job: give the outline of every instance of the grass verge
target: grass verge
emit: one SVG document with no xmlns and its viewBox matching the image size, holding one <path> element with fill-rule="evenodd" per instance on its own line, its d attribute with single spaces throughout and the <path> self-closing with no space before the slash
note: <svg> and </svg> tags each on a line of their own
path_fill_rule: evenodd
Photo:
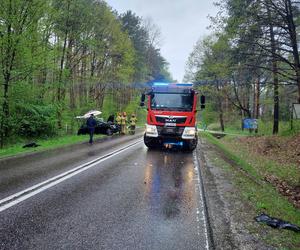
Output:
<svg viewBox="0 0 300 250">
<path fill-rule="evenodd" d="M 217 147 L 223 154 L 227 158 L 237 166 L 230 164 L 229 168 L 234 177 L 234 184 L 240 191 L 239 195 L 241 199 L 249 204 L 254 210 L 255 214 L 259 214 L 263 212 L 273 217 L 277 217 L 295 224 L 300 225 L 300 213 L 285 197 L 278 193 L 272 185 L 264 181 L 264 177 L 261 171 L 256 168 L 253 164 L 254 158 L 249 164 L 248 158 L 252 156 L 242 157 L 239 151 L 234 150 L 227 144 L 215 138 L 207 133 L 201 133 L 200 136 L 204 137 L 209 142 Z M 277 249 L 300 249 L 300 234 L 291 231 L 274 229 L 262 224 L 259 232 L 248 229 L 253 233 L 257 234 L 268 244 L 273 246 Z M 250 178 L 246 175 L 242 174 L 242 172 L 237 170 L 236 166 L 254 178 Z M 261 166 L 265 164 L 258 159 L 256 159 L 257 165 Z M 276 172 L 276 167 L 271 170 Z M 265 165 L 265 169 L 269 169 L 269 167 Z M 255 178 L 258 182 L 252 180 Z"/>
<path fill-rule="evenodd" d="M 89 135 L 79 135 L 81 136 L 73 135 L 65 135 L 63 136 L 46 139 L 38 139 L 34 140 L 37 144 L 41 145 L 41 146 L 34 148 L 23 148 L 24 143 L 19 143 L 0 149 L 0 158 L 22 154 L 32 152 L 38 152 L 56 148 L 58 148 L 82 142 L 88 142 L 89 138 Z M 95 139 L 101 138 L 107 136 L 105 135 L 95 135 L 94 138 Z"/>
</svg>

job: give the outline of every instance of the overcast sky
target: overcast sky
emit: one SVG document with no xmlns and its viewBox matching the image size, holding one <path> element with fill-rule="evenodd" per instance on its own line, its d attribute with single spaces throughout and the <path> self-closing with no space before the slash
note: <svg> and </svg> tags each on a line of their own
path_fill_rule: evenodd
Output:
<svg viewBox="0 0 300 250">
<path fill-rule="evenodd" d="M 131 10 L 139 16 L 145 18 L 151 18 L 156 25 L 160 28 L 162 37 L 161 51 L 163 55 L 170 64 L 170 72 L 175 80 L 182 81 L 185 69 L 185 64 L 189 55 L 192 51 L 195 44 L 198 39 L 206 34 L 209 34 L 211 31 L 207 29 L 210 23 L 207 17 L 210 15 L 215 16 L 217 9 L 213 4 L 214 0 L 106 0 L 109 5 L 120 13 L 123 13 L 128 10 Z"/>
</svg>

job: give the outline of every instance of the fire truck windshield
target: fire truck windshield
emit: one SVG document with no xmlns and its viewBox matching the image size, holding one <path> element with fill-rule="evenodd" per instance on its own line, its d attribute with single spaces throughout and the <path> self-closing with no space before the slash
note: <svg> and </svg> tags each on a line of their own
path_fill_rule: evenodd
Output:
<svg viewBox="0 0 300 250">
<path fill-rule="evenodd" d="M 151 109 L 155 110 L 159 110 L 186 111 L 192 111 L 193 105 L 193 95 L 190 93 L 152 93 L 151 96 Z"/>
</svg>

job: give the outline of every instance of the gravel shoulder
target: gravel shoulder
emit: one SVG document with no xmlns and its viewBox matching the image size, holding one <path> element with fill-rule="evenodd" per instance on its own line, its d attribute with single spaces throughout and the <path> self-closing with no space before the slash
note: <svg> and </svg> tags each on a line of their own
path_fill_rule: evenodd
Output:
<svg viewBox="0 0 300 250">
<path fill-rule="evenodd" d="M 219 150 L 207 142 L 205 138 L 200 138 L 197 150 L 198 157 L 200 161 L 205 189 L 210 224 L 213 236 L 214 249 L 243 249 L 247 250 L 258 249 L 274 249 L 273 247 L 264 245 L 266 244 L 260 240 L 261 232 L 260 226 L 253 219 L 256 215 L 254 209 L 242 201 L 238 188 L 234 184 L 235 173 L 229 163 Z"/>
</svg>

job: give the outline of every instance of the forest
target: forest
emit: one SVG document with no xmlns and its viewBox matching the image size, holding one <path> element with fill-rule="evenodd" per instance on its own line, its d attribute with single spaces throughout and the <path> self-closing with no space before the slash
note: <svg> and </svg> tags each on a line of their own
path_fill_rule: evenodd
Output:
<svg viewBox="0 0 300 250">
<path fill-rule="evenodd" d="M 269 134 L 292 133 L 299 131 L 299 120 L 294 122 L 291 128 L 292 103 L 300 103 L 300 72 L 299 49 L 299 28 L 300 22 L 299 1 L 291 0 L 226 0 L 215 3 L 219 9 L 218 16 L 210 17 L 211 21 L 210 29 L 213 30 L 213 34 L 199 39 L 188 59 L 186 66 L 185 80 L 198 83 L 202 92 L 207 96 L 207 109 L 204 113 L 203 119 L 206 124 L 214 124 L 214 129 L 219 129 L 223 131 L 227 129 L 241 129 L 241 119 L 248 117 L 258 119 L 259 123 L 258 131 Z"/>
<path fill-rule="evenodd" d="M 118 13 L 102 0 L 1 0 L 0 6 L 0 147 L 13 143 L 21 138 L 53 137 L 62 134 L 74 134 L 79 126 L 75 117 L 93 109 L 102 110 L 104 118 L 118 111 L 141 112 L 138 108 L 140 84 L 155 81 L 173 81 L 168 69 L 168 63 L 162 55 L 160 49 L 161 34 L 156 24 L 150 19 L 143 19 L 131 11 L 124 13 Z M 187 60 L 184 82 L 195 82 L 207 99 L 207 109 L 199 115 L 202 125 L 216 130 L 240 129 L 242 119 L 251 117 L 259 120 L 259 129 L 255 132 L 275 134 L 297 132 L 300 128 L 299 120 L 294 120 L 292 130 L 291 125 L 292 103 L 300 103 L 300 79 L 299 34 L 300 17 L 299 2 L 295 0 L 220 0 L 215 3 L 219 9 L 218 16 L 211 16 L 210 36 L 201 36 Z"/>
<path fill-rule="evenodd" d="M 100 109 L 105 117 L 118 111 L 125 111 L 135 112 L 138 101 L 138 91 L 134 87 L 138 84 L 156 80 L 171 80 L 167 62 L 160 53 L 160 31 L 152 20 L 145 20 L 130 11 L 121 14 L 112 9 L 105 1 L 99 0 L 0 0 L 0 7 L 0 101 L 1 105 L 0 116 L 0 131 L 1 147 L 22 138 L 50 137 L 66 133 L 74 133 L 78 127 L 74 117 L 84 113 L 91 109 Z"/>
</svg>

